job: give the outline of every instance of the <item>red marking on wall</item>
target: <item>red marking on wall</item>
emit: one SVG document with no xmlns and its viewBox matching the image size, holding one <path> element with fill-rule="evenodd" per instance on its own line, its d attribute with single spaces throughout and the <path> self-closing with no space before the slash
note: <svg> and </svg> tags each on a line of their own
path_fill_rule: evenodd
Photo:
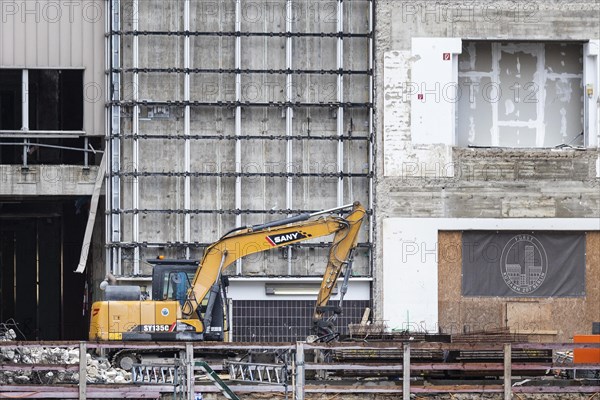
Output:
<svg viewBox="0 0 600 400">
<path fill-rule="evenodd" d="M 422 94 L 418 94 L 417 96 L 418 100 L 424 100 L 424 95 Z"/>
<path fill-rule="evenodd" d="M 448 61 L 451 60 L 451 53 L 443 53 L 443 59 L 444 61 Z"/>
</svg>

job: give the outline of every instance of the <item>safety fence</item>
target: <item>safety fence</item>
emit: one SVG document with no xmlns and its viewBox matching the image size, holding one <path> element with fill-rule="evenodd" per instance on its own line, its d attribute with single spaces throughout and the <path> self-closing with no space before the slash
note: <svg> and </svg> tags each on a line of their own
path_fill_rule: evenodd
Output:
<svg viewBox="0 0 600 400">
<path fill-rule="evenodd" d="M 271 343 L 243 343 L 69 342 L 26 342 L 0 341 L 0 398 L 48 398 L 81 399 L 122 398 L 156 399 L 172 394 L 174 399 L 194 400 L 199 394 L 222 393 L 228 398 L 252 398 L 252 393 L 271 393 L 302 400 L 321 393 L 344 393 L 348 395 L 402 394 L 402 398 L 409 399 L 411 394 L 428 393 L 496 393 L 510 400 L 513 394 L 550 393 L 579 393 L 592 395 L 600 392 L 600 362 L 575 364 L 567 355 L 574 349 L 600 354 L 600 343 L 450 343 L 428 342 L 356 342 L 275 344 Z M 126 380 L 99 383 L 91 379 L 97 363 L 92 362 L 96 356 L 125 349 L 146 352 L 169 349 L 177 355 L 154 371 L 159 373 L 137 381 L 128 375 Z M 19 376 L 48 376 L 49 372 L 70 377 L 71 381 L 50 383 L 44 379 L 18 380 Z M 242 355 L 250 353 L 262 355 L 275 354 L 280 362 L 266 363 Z M 56 362 L 35 360 L 36 349 L 46 349 Z M 204 362 L 198 354 L 212 354 L 213 363 Z M 277 372 L 276 379 L 266 379 L 267 371 Z M 69 360 L 59 349 L 77 358 Z M 463 379 L 476 374 L 480 379 Z M 370 378 L 368 384 L 357 376 Z M 152 370 L 152 366 L 146 363 L 145 370 Z M 171 362 L 175 373 L 167 369 Z"/>
</svg>

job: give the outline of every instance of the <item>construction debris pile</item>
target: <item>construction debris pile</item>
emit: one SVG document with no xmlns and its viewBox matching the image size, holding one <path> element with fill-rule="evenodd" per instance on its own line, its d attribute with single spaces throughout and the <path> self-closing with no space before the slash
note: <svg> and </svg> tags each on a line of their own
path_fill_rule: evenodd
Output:
<svg viewBox="0 0 600 400">
<path fill-rule="evenodd" d="M 0 363 L 7 365 L 12 364 L 35 364 L 37 369 L 33 370 L 28 368 L 4 370 L 0 372 L 0 385 L 23 384 L 54 384 L 79 383 L 79 369 L 72 366 L 79 363 L 79 348 L 37 347 L 1 347 L 0 352 Z M 112 367 L 107 359 L 87 354 L 86 374 L 88 383 L 126 383 L 131 382 L 131 373 Z M 0 335 L 0 341 L 11 341 L 16 339 L 15 331 L 9 330 Z M 48 369 L 41 369 L 39 365 L 48 366 Z"/>
</svg>

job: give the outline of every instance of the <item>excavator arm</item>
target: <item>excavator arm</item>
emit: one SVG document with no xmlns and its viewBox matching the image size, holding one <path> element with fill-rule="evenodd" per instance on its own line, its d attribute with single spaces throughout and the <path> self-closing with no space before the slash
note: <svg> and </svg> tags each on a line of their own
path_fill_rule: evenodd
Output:
<svg viewBox="0 0 600 400">
<path fill-rule="evenodd" d="M 366 212 L 361 203 L 355 202 L 350 213 L 344 217 L 332 215 L 322 216 L 322 214 L 329 213 L 349 206 L 312 214 L 306 214 L 251 227 L 239 228 L 227 234 L 207 248 L 192 281 L 182 308 L 182 314 L 184 319 L 194 319 L 201 301 L 211 292 L 218 293 L 218 282 L 223 270 L 239 259 L 245 256 L 328 235 L 335 234 L 330 250 L 327 265 L 318 296 L 314 316 L 315 321 L 322 319 L 325 308 L 336 282 L 344 267 L 351 261 L 352 253 L 357 244 L 357 237 Z M 205 328 L 210 327 L 211 304 L 210 295 L 204 322 Z"/>
</svg>

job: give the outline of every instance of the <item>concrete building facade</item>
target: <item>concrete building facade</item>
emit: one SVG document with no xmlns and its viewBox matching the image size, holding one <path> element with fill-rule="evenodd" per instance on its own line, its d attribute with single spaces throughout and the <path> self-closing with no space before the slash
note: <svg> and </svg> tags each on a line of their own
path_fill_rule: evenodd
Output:
<svg viewBox="0 0 600 400">
<path fill-rule="evenodd" d="M 574 333 L 591 331 L 591 323 L 599 318 L 597 260 L 594 250 L 600 224 L 600 170 L 598 106 L 600 11 L 597 1 L 539 2 L 416 2 L 378 1 L 377 5 L 376 68 L 378 152 L 377 215 L 377 249 L 375 258 L 381 261 L 375 275 L 374 299 L 379 315 L 392 328 L 426 331 L 461 332 L 503 328 L 540 333 L 545 339 L 566 340 Z M 464 232 L 519 232 L 565 234 L 570 231 L 587 232 L 587 264 L 578 266 L 586 275 L 586 294 L 569 298 L 537 295 L 493 297 L 465 295 Z M 574 322 L 570 317 L 575 311 L 586 316 Z"/>
</svg>

